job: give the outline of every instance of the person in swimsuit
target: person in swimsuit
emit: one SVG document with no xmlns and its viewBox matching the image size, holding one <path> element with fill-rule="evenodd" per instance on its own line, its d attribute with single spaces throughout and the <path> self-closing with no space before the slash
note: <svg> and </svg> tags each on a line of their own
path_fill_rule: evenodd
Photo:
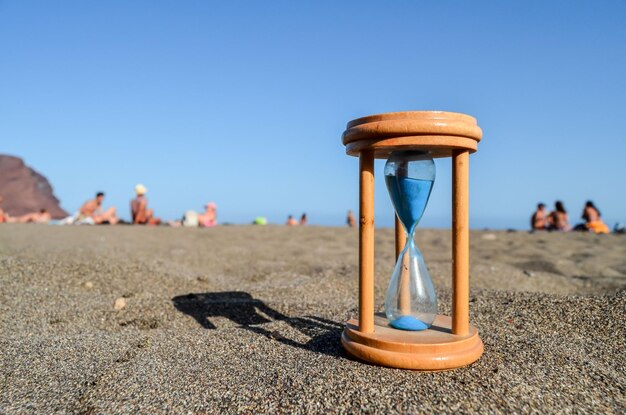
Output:
<svg viewBox="0 0 626 415">
<path fill-rule="evenodd" d="M 42 208 L 39 212 L 30 213 L 22 216 L 10 219 L 10 221 L 20 223 L 48 223 L 52 219 L 50 214 L 47 210 Z"/>
<path fill-rule="evenodd" d="M 585 222 L 584 226 L 590 231 L 596 233 L 610 233 L 608 226 L 601 221 L 601 215 L 599 210 L 597 209 L 592 201 L 587 201 L 583 211 L 582 218 Z"/>
<path fill-rule="evenodd" d="M 157 225 L 161 223 L 160 219 L 154 217 L 152 209 L 148 209 L 148 201 L 144 194 L 147 193 L 147 188 L 141 184 L 135 185 L 136 198 L 131 201 L 131 215 L 133 224 L 148 225 Z"/>
<path fill-rule="evenodd" d="M 1 206 L 3 199 L 2 195 L 1 197 L 0 195 L 0 223 L 3 223 L 8 222 L 8 216 L 3 210 Z"/>
<path fill-rule="evenodd" d="M 205 205 L 205 212 L 197 215 L 198 219 L 198 223 L 200 227 L 212 227 L 217 225 L 216 214 L 216 205 L 214 202 L 210 202 Z"/>
<path fill-rule="evenodd" d="M 47 223 L 52 219 L 50 214 L 47 210 L 42 208 L 39 212 L 28 213 L 24 215 L 20 216 L 11 216 L 7 213 L 0 207 L 0 223 Z M 0 205 L 3 200 L 2 196 L 0 196 Z"/>
<path fill-rule="evenodd" d="M 352 228 L 356 226 L 356 221 L 353 213 L 350 209 L 347 214 L 347 218 L 346 221 L 348 226 Z"/>
<path fill-rule="evenodd" d="M 106 194 L 99 191 L 94 199 L 86 201 L 81 207 L 79 211 L 79 219 L 92 218 L 95 224 L 117 224 L 119 220 L 116 215 L 116 207 L 111 207 L 104 212 L 102 208 L 102 203 Z"/>
<path fill-rule="evenodd" d="M 548 217 L 548 230 L 568 231 L 572 228 L 569 224 L 568 216 L 563 204 L 561 201 L 555 201 L 555 209 Z"/>
<path fill-rule="evenodd" d="M 298 223 L 302 226 L 306 225 L 308 221 L 306 213 L 303 213 L 300 219 L 300 223 Z"/>
<path fill-rule="evenodd" d="M 547 214 L 544 203 L 539 203 L 537 206 L 537 209 L 533 214 L 531 218 L 531 230 L 544 230 L 548 227 Z"/>
<path fill-rule="evenodd" d="M 297 226 L 298 224 L 298 223 L 293 217 L 293 215 L 289 215 L 286 224 L 288 226 Z"/>
</svg>

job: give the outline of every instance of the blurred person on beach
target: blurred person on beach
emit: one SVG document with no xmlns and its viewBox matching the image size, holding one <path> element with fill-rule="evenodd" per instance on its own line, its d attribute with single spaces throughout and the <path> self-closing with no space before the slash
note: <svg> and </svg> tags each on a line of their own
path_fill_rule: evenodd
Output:
<svg viewBox="0 0 626 415">
<path fill-rule="evenodd" d="M 212 227 L 217 225 L 216 214 L 216 204 L 213 202 L 209 202 L 204 206 L 206 210 L 202 213 L 199 213 L 193 210 L 186 211 L 181 220 L 169 221 L 168 224 L 174 227 L 178 227 L 182 226 L 187 227 Z"/>
<path fill-rule="evenodd" d="M 4 223 L 7 222 L 9 217 L 8 216 L 3 210 L 1 206 L 3 199 L 3 198 L 0 194 L 0 223 Z"/>
<path fill-rule="evenodd" d="M 352 228 L 356 226 L 356 221 L 353 213 L 350 209 L 347 214 L 347 225 Z"/>
<path fill-rule="evenodd" d="M 175 227 L 185 226 L 186 227 L 211 227 L 217 225 L 216 216 L 216 205 L 214 202 L 210 202 L 205 205 L 205 210 L 203 213 L 199 213 L 193 210 L 186 211 L 181 220 L 169 221 L 168 225 Z"/>
<path fill-rule="evenodd" d="M 14 217 L 5 212 L 0 206 L 0 223 L 48 223 L 51 219 L 51 215 L 47 210 L 43 208 L 38 212 L 29 213 L 24 215 Z M 2 204 L 3 198 L 4 197 L 0 196 L 0 205 Z"/>
<path fill-rule="evenodd" d="M 548 225 L 548 217 L 547 219 L 548 214 L 545 208 L 545 204 L 539 203 L 536 210 L 533 214 L 531 218 L 531 230 L 545 230 Z"/>
<path fill-rule="evenodd" d="M 298 224 L 298 223 L 293 217 L 293 215 L 289 215 L 286 224 L 288 226 L 297 226 Z"/>
<path fill-rule="evenodd" d="M 216 205 L 214 202 L 210 202 L 205 205 L 205 211 L 197 215 L 198 221 L 198 225 L 201 227 L 212 227 L 217 225 L 216 212 Z"/>
<path fill-rule="evenodd" d="M 307 218 L 307 214 L 305 213 L 303 213 L 300 219 L 299 225 L 303 226 L 307 225 L 308 220 Z"/>
<path fill-rule="evenodd" d="M 157 225 L 161 223 L 160 219 L 154 217 L 153 210 L 148 208 L 148 201 L 145 195 L 147 192 L 147 188 L 141 184 L 135 185 L 136 198 L 131 201 L 131 215 L 133 224 L 148 225 Z"/>
<path fill-rule="evenodd" d="M 111 207 L 104 212 L 102 208 L 102 203 L 105 196 L 104 192 L 98 192 L 94 199 L 86 201 L 80 208 L 79 213 L 78 220 L 83 220 L 87 218 L 91 218 L 95 224 L 117 224 L 119 220 L 116 215 L 116 207 Z"/>
<path fill-rule="evenodd" d="M 18 223 L 48 223 L 52 219 L 50 213 L 46 209 L 42 208 L 39 212 L 31 213 L 16 218 L 12 218 L 11 221 L 14 221 Z"/>
<path fill-rule="evenodd" d="M 555 210 L 550 213 L 548 217 L 548 230 L 567 231 L 571 230 L 571 226 L 569 224 L 568 216 L 567 212 L 564 207 L 563 203 L 560 201 L 555 201 Z"/>
<path fill-rule="evenodd" d="M 608 226 L 601 221 L 601 213 L 597 208 L 592 201 L 587 201 L 583 210 L 582 218 L 585 222 L 583 225 L 584 229 L 593 232 L 597 234 L 606 234 L 610 233 Z"/>
<path fill-rule="evenodd" d="M 7 224 L 8 223 L 48 223 L 51 219 L 51 215 L 47 210 L 42 208 L 39 212 L 30 213 L 20 216 L 15 217 L 11 217 L 5 214 Z"/>
</svg>

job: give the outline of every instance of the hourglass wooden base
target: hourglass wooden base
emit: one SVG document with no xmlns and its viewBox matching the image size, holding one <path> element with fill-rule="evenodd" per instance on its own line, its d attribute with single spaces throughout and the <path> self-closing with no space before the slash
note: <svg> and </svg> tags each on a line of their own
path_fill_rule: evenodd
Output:
<svg viewBox="0 0 626 415">
<path fill-rule="evenodd" d="M 463 367 L 476 361 L 483 354 L 483 344 L 476 329 L 470 325 L 468 335 L 462 336 L 452 334 L 452 318 L 438 314 L 431 328 L 423 331 L 402 331 L 390 327 L 384 315 L 376 315 L 374 320 L 375 328 L 373 333 L 365 333 L 358 330 L 358 320 L 354 319 L 348 321 L 342 335 L 341 341 L 344 348 L 351 355 L 361 360 L 377 365 L 397 368 L 430 371 L 439 371 Z"/>
</svg>

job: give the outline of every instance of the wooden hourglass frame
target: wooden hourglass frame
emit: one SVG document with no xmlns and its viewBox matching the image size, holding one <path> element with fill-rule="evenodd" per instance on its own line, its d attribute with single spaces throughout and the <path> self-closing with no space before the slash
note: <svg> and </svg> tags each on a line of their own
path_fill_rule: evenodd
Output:
<svg viewBox="0 0 626 415">
<path fill-rule="evenodd" d="M 359 234 L 359 318 L 348 320 L 340 341 L 346 351 L 357 358 L 377 365 L 408 369 L 434 371 L 452 369 L 471 364 L 483 354 L 483 344 L 476 329 L 469 322 L 469 154 L 475 152 L 482 135 L 475 118 L 464 114 L 438 111 L 412 111 L 379 114 L 356 119 L 349 122 L 342 138 L 348 155 L 359 157 L 359 205 L 360 211 Z M 427 151 L 432 158 L 452 157 L 452 261 L 453 265 L 452 278 L 452 316 L 438 315 L 430 328 L 422 331 L 406 331 L 392 328 L 384 315 L 374 313 L 374 158 L 387 159 L 392 152 L 406 150 Z M 396 215 L 395 230 L 396 258 L 406 243 L 404 231 Z"/>
</svg>

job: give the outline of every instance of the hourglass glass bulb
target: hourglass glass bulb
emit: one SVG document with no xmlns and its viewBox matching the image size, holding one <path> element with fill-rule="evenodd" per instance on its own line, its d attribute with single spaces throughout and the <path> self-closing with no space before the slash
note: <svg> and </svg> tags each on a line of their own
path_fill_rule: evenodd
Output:
<svg viewBox="0 0 626 415">
<path fill-rule="evenodd" d="M 386 163 L 384 172 L 386 184 L 395 210 L 408 235 L 412 233 L 422 216 L 429 198 L 435 178 L 435 163 L 428 153 L 413 151 L 393 152 Z"/>
<path fill-rule="evenodd" d="M 434 288 L 424 260 L 413 240 L 415 229 L 425 210 L 435 178 L 435 163 L 427 152 L 406 151 L 392 153 L 385 166 L 385 180 L 396 213 L 407 235 L 407 242 L 398 259 L 388 288 L 385 304 L 385 312 L 391 326 L 399 329 L 417 331 L 429 328 L 437 315 L 437 300 Z"/>
</svg>

